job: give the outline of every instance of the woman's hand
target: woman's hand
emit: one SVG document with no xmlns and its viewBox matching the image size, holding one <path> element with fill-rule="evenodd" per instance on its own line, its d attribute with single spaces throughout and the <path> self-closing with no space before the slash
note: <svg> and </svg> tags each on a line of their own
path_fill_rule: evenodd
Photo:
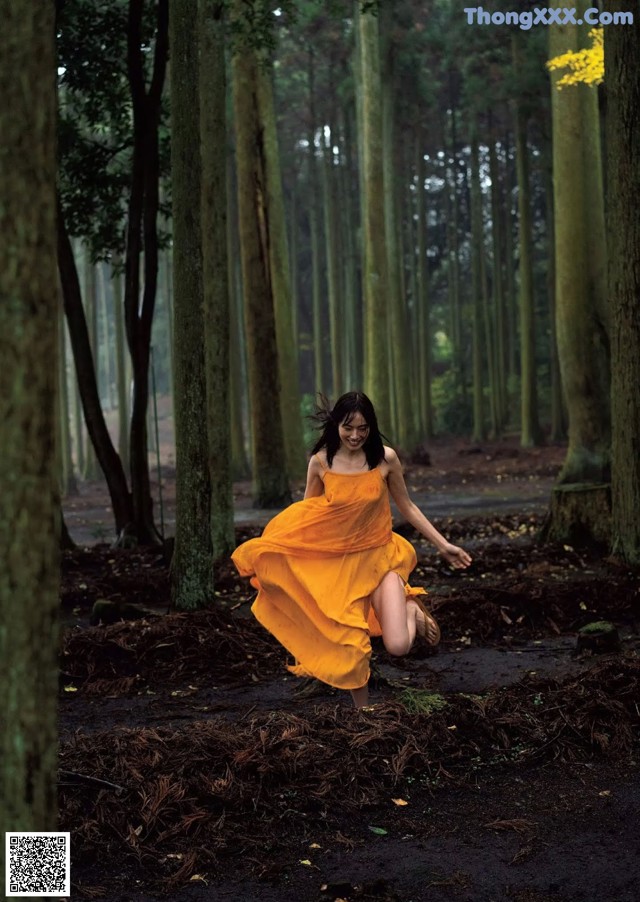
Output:
<svg viewBox="0 0 640 902">
<path fill-rule="evenodd" d="M 448 542 L 443 548 L 439 549 L 439 552 L 448 564 L 455 569 L 463 569 L 467 567 L 471 564 L 472 560 L 469 554 L 463 549 Z"/>
</svg>

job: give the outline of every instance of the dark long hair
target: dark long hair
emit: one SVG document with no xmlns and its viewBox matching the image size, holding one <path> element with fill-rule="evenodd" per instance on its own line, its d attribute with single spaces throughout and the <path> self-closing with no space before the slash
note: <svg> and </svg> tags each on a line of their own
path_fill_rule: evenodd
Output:
<svg viewBox="0 0 640 902">
<path fill-rule="evenodd" d="M 328 399 L 319 393 L 320 402 L 311 418 L 322 432 L 311 453 L 314 454 L 326 447 L 327 463 L 331 467 L 333 459 L 341 444 L 338 428 L 341 423 L 349 424 L 355 414 L 360 412 L 369 428 L 369 432 L 363 447 L 369 469 L 374 469 L 385 457 L 382 438 L 386 438 L 379 430 L 376 414 L 372 403 L 365 393 L 354 391 L 342 395 L 332 408 Z"/>
</svg>

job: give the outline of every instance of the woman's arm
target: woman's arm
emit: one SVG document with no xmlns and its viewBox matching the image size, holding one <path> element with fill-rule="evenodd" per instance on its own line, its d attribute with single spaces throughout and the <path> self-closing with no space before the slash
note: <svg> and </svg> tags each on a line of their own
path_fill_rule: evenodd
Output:
<svg viewBox="0 0 640 902">
<path fill-rule="evenodd" d="M 385 448 L 385 458 L 389 466 L 387 481 L 389 491 L 401 515 L 425 538 L 434 545 L 440 554 L 456 569 L 466 568 L 472 560 L 469 554 L 463 549 L 448 542 L 411 500 L 407 490 L 400 461 L 395 451 Z"/>
<path fill-rule="evenodd" d="M 324 485 L 321 476 L 322 467 L 316 455 L 313 455 L 310 459 L 307 474 L 307 479 L 304 496 L 305 500 L 312 497 L 320 496 L 324 494 Z"/>
</svg>

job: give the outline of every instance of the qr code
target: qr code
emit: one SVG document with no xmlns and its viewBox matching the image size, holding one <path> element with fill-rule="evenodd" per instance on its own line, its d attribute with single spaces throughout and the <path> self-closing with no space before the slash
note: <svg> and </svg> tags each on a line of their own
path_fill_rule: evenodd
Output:
<svg viewBox="0 0 640 902">
<path fill-rule="evenodd" d="M 6 834 L 6 895 L 10 897 L 51 896 L 70 896 L 70 834 L 66 832 L 12 832 Z"/>
</svg>

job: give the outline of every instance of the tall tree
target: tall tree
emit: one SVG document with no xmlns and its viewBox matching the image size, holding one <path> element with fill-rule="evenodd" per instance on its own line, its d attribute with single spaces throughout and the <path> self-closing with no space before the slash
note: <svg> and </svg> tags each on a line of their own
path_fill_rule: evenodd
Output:
<svg viewBox="0 0 640 902">
<path fill-rule="evenodd" d="M 172 602 L 178 608 L 189 609 L 203 606 L 210 600 L 213 589 L 213 556 L 211 540 L 211 496 L 207 431 L 207 409 L 202 275 L 200 122 L 199 101 L 198 5 L 191 0 L 172 0 L 170 7 L 171 64 L 170 73 L 172 130 L 173 264 L 174 294 L 174 353 L 176 460 L 176 523 L 175 546 L 172 564 Z"/>
<path fill-rule="evenodd" d="M 230 310 L 227 235 L 227 162 L 225 50 L 225 3 L 211 0 L 200 0 L 199 13 L 200 54 L 199 67 L 200 126 L 202 175 L 201 186 L 201 229 L 202 241 L 208 447 L 211 490 L 211 536 L 214 558 L 227 557 L 235 547 L 231 471 L 230 354 Z"/>
<path fill-rule="evenodd" d="M 146 418 L 149 396 L 149 368 L 151 333 L 158 275 L 158 249 L 159 177 L 160 173 L 159 126 L 168 52 L 168 0 L 157 0 L 155 42 L 153 48 L 153 67 L 148 87 L 145 80 L 145 51 L 143 39 L 144 0 L 129 0 L 129 11 L 127 53 L 127 71 L 132 104 L 133 134 L 132 175 L 128 204 L 125 269 L 125 323 L 134 376 L 130 436 L 130 460 L 134 526 L 139 542 L 149 542 L 155 539 L 149 477 Z M 141 257 L 144 248 L 142 301 L 140 301 Z"/>
<path fill-rule="evenodd" d="M 606 246 L 604 233 L 601 164 L 599 149 L 599 118 L 595 90 L 582 84 L 557 90 L 558 74 L 552 73 L 554 215 L 556 240 L 556 320 L 561 369 L 569 416 L 569 448 L 560 478 L 562 482 L 608 481 L 610 465 L 609 372 L 606 303 L 604 291 L 604 250 Z M 550 55 L 555 56 L 562 50 L 579 48 L 584 40 L 577 25 L 554 25 L 549 28 Z"/>
<path fill-rule="evenodd" d="M 358 24 L 359 70 L 357 76 L 360 82 L 361 106 L 361 135 L 363 183 L 364 194 L 362 198 L 363 264 L 362 273 L 364 304 L 363 313 L 365 346 L 364 363 L 364 388 L 376 406 L 381 427 L 389 429 L 391 411 L 390 396 L 390 376 L 388 362 L 388 347 L 387 270 L 385 230 L 382 105 L 378 19 L 372 10 L 357 14 Z"/>
<path fill-rule="evenodd" d="M 557 89 L 558 73 L 552 71 L 552 104 L 556 290 L 556 318 L 558 349 L 569 422 L 569 447 L 553 498 L 545 534 L 553 538 L 571 540 L 576 530 L 602 538 L 602 523 L 608 515 L 606 493 L 601 487 L 610 477 L 609 343 L 605 289 L 605 259 L 606 253 L 597 93 L 585 84 Z M 567 50 L 577 50 L 585 44 L 586 36 L 578 25 L 552 25 L 549 29 L 549 55 L 554 57 Z M 578 13 L 585 12 L 582 0 Z"/>
<path fill-rule="evenodd" d="M 236 49 L 232 62 L 233 100 L 237 163 L 238 207 L 246 335 L 247 340 L 249 389 L 252 425 L 252 459 L 254 503 L 260 507 L 275 507 L 290 500 L 282 417 L 280 375 L 269 249 L 267 197 L 267 163 L 265 158 L 264 129 L 259 113 L 260 103 L 258 92 L 260 62 L 254 49 L 244 43 Z M 244 13 L 243 4 L 238 3 L 234 8 L 235 21 L 241 26 Z"/>
<path fill-rule="evenodd" d="M 0 830 L 49 831 L 56 829 L 57 724 L 56 717 L 60 506 L 55 447 L 56 377 L 58 362 L 58 291 L 56 274 L 55 47 L 54 3 L 1 0 L 0 64 L 1 124 L 3 162 L 0 171 L 0 340 L 0 443 L 3 455 L 0 482 L 0 683 L 3 687 L 2 724 L 0 731 Z"/>
<path fill-rule="evenodd" d="M 473 315 L 472 325 L 473 333 L 473 427 L 472 441 L 483 441 L 485 434 L 483 388 L 482 328 L 483 298 L 486 290 L 482 260 L 485 252 L 479 155 L 479 147 L 477 114 L 474 110 L 471 115 L 471 140 L 470 165 L 471 187 L 471 220 Z"/>
<path fill-rule="evenodd" d="M 608 28 L 605 37 L 605 63 L 607 100 L 608 234 L 615 236 L 609 249 L 609 297 L 611 305 L 612 396 L 612 527 L 613 549 L 631 564 L 640 565 L 640 406 L 638 402 L 638 389 L 640 385 L 640 222 L 637 215 L 640 205 L 640 160 L 638 156 L 640 145 L 640 13 L 637 2 L 615 0 L 606 7 L 609 12 L 633 12 L 633 24 Z"/>
<path fill-rule="evenodd" d="M 522 100 L 516 97 L 515 105 L 515 130 L 518 195 L 520 262 L 520 325 L 521 361 L 521 446 L 528 447 L 540 444 L 542 437 L 538 419 L 534 305 L 531 214 L 530 203 L 529 152 L 527 137 L 527 116 Z M 520 52 L 519 37 L 515 32 L 512 38 L 512 47 L 514 70 L 518 73 Z"/>
<path fill-rule="evenodd" d="M 272 67 L 260 52 L 253 70 L 256 79 L 257 119 L 254 127 L 262 132 L 262 139 L 254 144 L 254 151 L 261 157 L 259 164 L 264 176 L 264 205 L 262 211 L 264 218 L 262 233 L 264 248 L 268 253 L 268 275 L 273 301 L 280 382 L 280 400 L 287 471 L 290 478 L 303 478 L 307 467 L 303 439 L 298 371 L 297 348 L 293 326 L 291 281 L 278 141 L 272 83 Z"/>
</svg>

